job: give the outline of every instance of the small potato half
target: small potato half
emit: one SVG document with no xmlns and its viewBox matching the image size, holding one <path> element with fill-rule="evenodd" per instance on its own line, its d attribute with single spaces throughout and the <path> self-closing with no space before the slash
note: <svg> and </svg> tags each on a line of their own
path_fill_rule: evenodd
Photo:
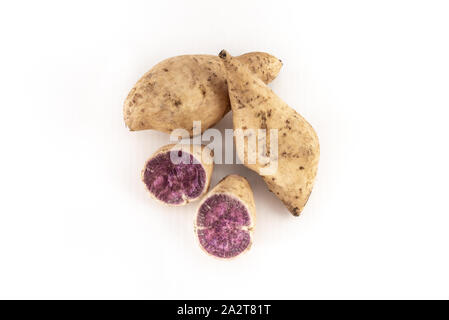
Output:
<svg viewBox="0 0 449 320">
<path fill-rule="evenodd" d="M 227 176 L 218 183 L 202 200 L 195 216 L 194 227 L 196 236 L 201 248 L 208 254 L 217 258 L 226 259 L 234 258 L 249 250 L 253 242 L 253 233 L 255 224 L 256 214 L 255 204 L 251 188 L 247 180 L 241 176 L 233 174 Z"/>
</svg>

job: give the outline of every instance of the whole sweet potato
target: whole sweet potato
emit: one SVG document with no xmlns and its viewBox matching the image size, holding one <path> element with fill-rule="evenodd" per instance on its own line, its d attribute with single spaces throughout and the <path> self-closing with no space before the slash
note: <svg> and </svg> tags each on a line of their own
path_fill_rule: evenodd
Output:
<svg viewBox="0 0 449 320">
<path fill-rule="evenodd" d="M 277 151 L 277 170 L 272 174 L 262 176 L 268 187 L 286 206 L 293 215 L 299 216 L 308 199 L 312 189 L 317 170 L 320 152 L 318 138 L 312 126 L 300 115 L 283 101 L 267 86 L 250 72 L 246 66 L 223 50 L 219 55 L 226 69 L 230 100 L 233 112 L 233 121 L 234 129 L 246 130 L 251 129 L 260 138 L 259 129 L 264 129 L 268 132 L 272 129 L 277 130 L 278 138 L 278 150 L 268 150 L 271 153 Z M 245 159 L 241 159 L 245 166 L 259 173 L 265 165 L 258 161 L 251 163 Z M 243 151 L 244 158 L 247 158 L 248 149 L 236 138 L 236 148 Z"/>
<path fill-rule="evenodd" d="M 155 66 L 141 78 L 131 90 L 124 104 L 124 120 L 130 131 L 151 129 L 169 133 L 173 130 L 179 128 L 186 129 L 192 136 L 193 132 L 193 121 L 201 121 L 201 133 L 215 124 L 230 110 L 230 105 L 225 76 L 222 65 L 218 57 L 210 55 L 183 55 L 164 60 Z M 235 58 L 245 65 L 254 75 L 266 83 L 271 82 L 277 75 L 282 65 L 280 60 L 269 54 L 261 52 L 251 52 Z"/>
</svg>

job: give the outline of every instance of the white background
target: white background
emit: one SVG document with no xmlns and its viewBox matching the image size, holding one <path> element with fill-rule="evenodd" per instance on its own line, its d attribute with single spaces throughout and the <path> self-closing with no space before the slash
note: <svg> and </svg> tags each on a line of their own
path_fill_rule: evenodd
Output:
<svg viewBox="0 0 449 320">
<path fill-rule="evenodd" d="M 449 87 L 449 9 L 446 1 L 225 1 L 11 1 L 0 4 L 1 171 L 0 176 L 0 298 L 150 298 L 154 299 L 299 298 L 449 298 L 449 208 L 448 203 L 449 157 L 448 145 Z M 277 198 L 267 191 L 261 177 L 238 165 L 216 165 L 212 185 L 228 173 L 240 173 L 248 178 L 255 194 L 258 215 L 254 245 L 249 253 L 233 261 L 219 261 L 205 255 L 194 242 L 192 220 L 197 204 L 179 208 L 167 208 L 150 199 L 138 177 L 146 158 L 169 140 L 168 135 L 152 131 L 129 133 L 122 120 L 122 104 L 129 90 L 141 75 L 162 59 L 180 54 L 195 53 L 217 54 L 223 47 L 235 55 L 251 51 L 267 51 L 284 60 L 283 70 L 270 86 L 315 127 L 321 142 L 321 162 L 314 190 L 301 218 L 292 217 Z M 229 115 L 218 127 L 231 127 Z"/>
</svg>

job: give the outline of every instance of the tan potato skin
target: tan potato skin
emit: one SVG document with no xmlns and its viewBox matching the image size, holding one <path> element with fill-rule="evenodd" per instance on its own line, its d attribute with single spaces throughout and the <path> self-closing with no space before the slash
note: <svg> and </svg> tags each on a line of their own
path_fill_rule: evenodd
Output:
<svg viewBox="0 0 449 320">
<path fill-rule="evenodd" d="M 155 66 L 141 78 L 131 90 L 124 103 L 124 119 L 126 124 L 131 131 L 150 129 L 171 133 L 173 129 L 181 128 L 187 130 L 192 137 L 193 133 L 193 121 L 201 121 L 202 132 L 217 123 L 230 109 L 230 105 L 225 77 L 219 57 L 210 55 L 183 55 L 164 60 Z M 250 70 L 258 77 L 267 83 L 271 82 L 278 74 L 282 65 L 280 60 L 269 54 L 261 52 L 251 52 L 235 58 L 243 63 L 247 64 Z"/>
<path fill-rule="evenodd" d="M 251 224 L 247 228 L 250 235 L 251 241 L 247 248 L 237 256 L 233 258 L 223 258 L 212 256 L 221 260 L 228 260 L 233 259 L 243 254 L 251 248 L 253 241 L 253 235 L 256 219 L 256 210 L 253 193 L 249 183 L 244 177 L 235 174 L 231 174 L 222 179 L 212 190 L 208 192 L 199 205 L 194 218 L 194 223 L 195 237 L 199 245 L 203 251 L 210 255 L 201 245 L 199 242 L 197 232 L 198 229 L 197 224 L 197 217 L 200 209 L 204 201 L 205 201 L 211 196 L 215 194 L 225 194 L 237 199 L 245 205 L 250 215 Z"/>
<path fill-rule="evenodd" d="M 159 202 L 169 206 L 181 206 L 199 199 L 207 192 L 209 188 L 214 165 L 213 156 L 210 149 L 202 145 L 197 150 L 192 144 L 188 145 L 174 144 L 170 144 L 164 146 L 160 148 L 146 161 L 144 166 L 141 172 L 141 179 L 145 186 L 148 192 L 152 198 Z M 200 162 L 205 170 L 206 174 L 206 180 L 205 187 L 203 191 L 198 197 L 194 198 L 185 198 L 183 202 L 179 204 L 169 204 L 162 201 L 157 198 L 147 187 L 144 180 L 144 175 L 148 162 L 158 155 L 165 153 L 172 150 L 182 150 L 191 154 Z"/>
<path fill-rule="evenodd" d="M 267 148 L 269 148 L 269 129 L 278 129 L 278 167 L 275 174 L 262 176 L 268 187 L 286 206 L 294 216 L 299 216 L 309 198 L 317 171 L 320 151 L 318 137 L 311 125 L 300 115 L 283 101 L 265 84 L 251 74 L 246 66 L 223 50 L 220 55 L 227 72 L 227 76 L 230 100 L 233 112 L 233 121 L 234 129 L 267 129 Z M 263 166 L 258 162 L 254 164 L 249 164 L 241 159 L 245 166 L 258 173 Z M 237 148 L 243 148 L 245 157 L 247 160 L 247 151 L 244 146 L 239 146 L 239 140 L 235 139 Z"/>
</svg>

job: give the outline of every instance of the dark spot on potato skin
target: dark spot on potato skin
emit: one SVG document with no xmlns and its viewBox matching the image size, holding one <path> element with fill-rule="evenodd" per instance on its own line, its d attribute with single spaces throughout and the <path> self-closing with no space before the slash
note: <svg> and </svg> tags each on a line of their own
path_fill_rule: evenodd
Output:
<svg viewBox="0 0 449 320">
<path fill-rule="evenodd" d="M 226 59 L 227 55 L 226 51 L 225 50 L 221 50 L 223 51 L 220 51 L 219 56 L 221 59 Z"/>
<path fill-rule="evenodd" d="M 263 129 L 267 129 L 267 119 L 265 111 L 260 111 L 255 114 L 256 119 L 257 118 L 260 118 L 261 122 L 260 123 L 260 128 Z"/>
<path fill-rule="evenodd" d="M 163 69 L 164 72 L 168 72 L 169 70 L 166 68 Z"/>
<path fill-rule="evenodd" d="M 157 82 L 148 82 L 146 85 L 146 90 L 150 91 L 155 87 L 156 83 Z"/>
<path fill-rule="evenodd" d="M 138 93 L 135 93 L 130 103 L 129 104 L 130 106 L 136 104 L 138 104 L 139 101 L 142 97 L 142 95 Z"/>
<path fill-rule="evenodd" d="M 202 85 L 200 85 L 199 88 L 204 98 L 206 95 L 206 90 L 204 86 Z"/>
<path fill-rule="evenodd" d="M 299 167 L 300 170 L 304 170 L 304 167 L 302 166 Z"/>
</svg>

